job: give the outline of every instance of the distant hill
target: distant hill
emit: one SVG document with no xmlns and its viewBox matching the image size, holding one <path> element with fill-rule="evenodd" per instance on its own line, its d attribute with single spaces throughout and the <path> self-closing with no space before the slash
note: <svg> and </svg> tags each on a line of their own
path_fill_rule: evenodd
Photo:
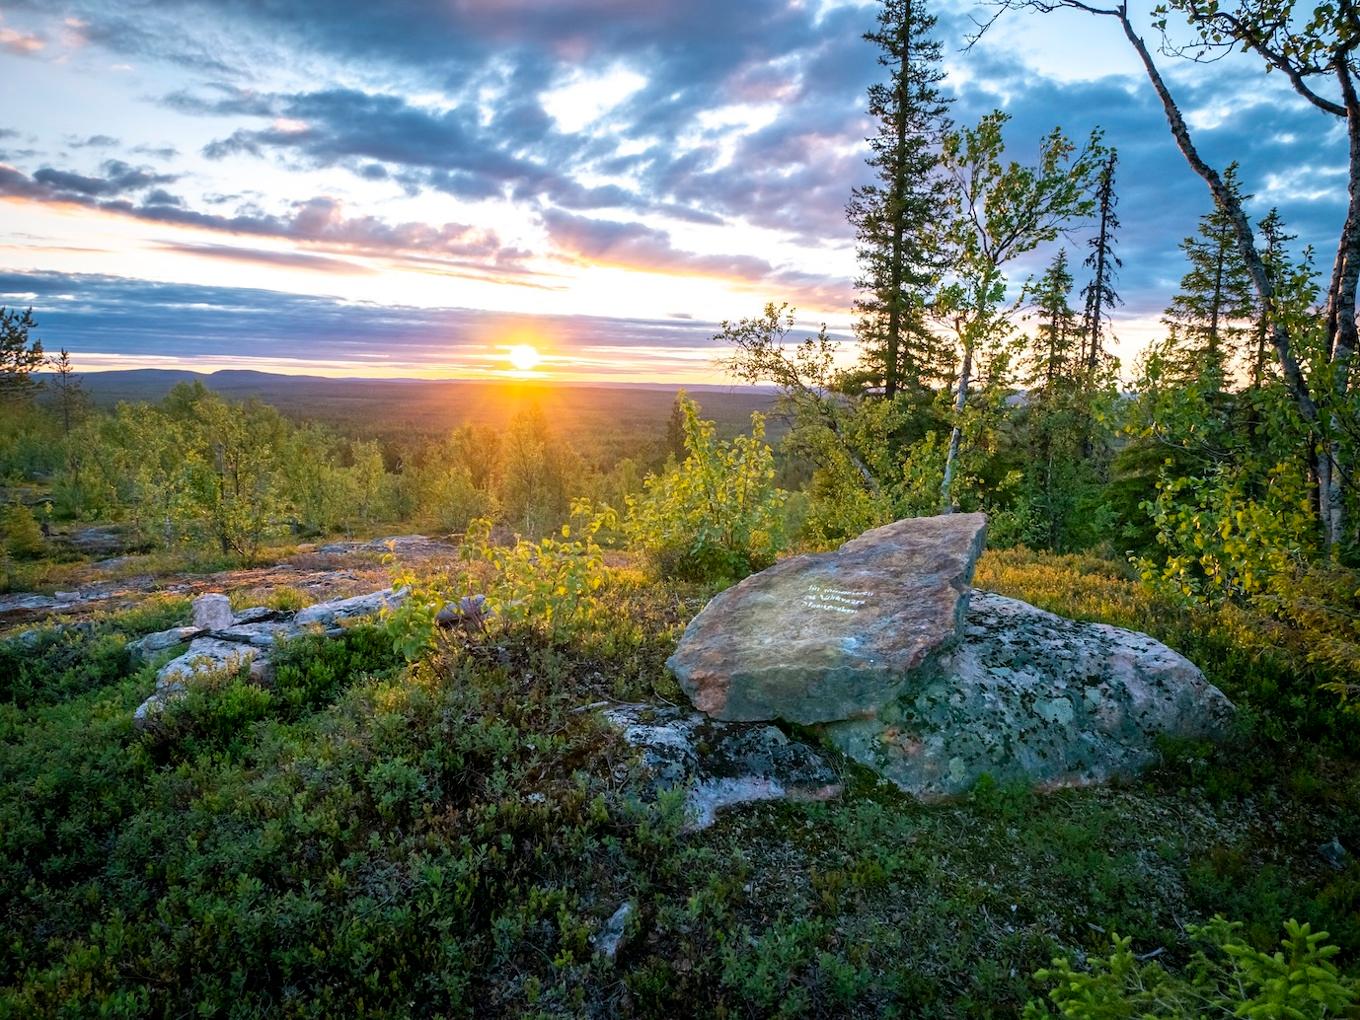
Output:
<svg viewBox="0 0 1360 1020">
<path fill-rule="evenodd" d="M 464 424 L 505 425 L 519 409 L 536 404 L 556 430 L 580 446 L 612 446 L 619 440 L 661 436 L 679 386 L 660 384 L 559 383 L 400 379 L 359 379 L 285 375 L 246 370 L 227 370 L 206 374 L 183 370 L 140 369 L 83 374 L 80 380 L 98 406 L 112 406 L 121 401 L 159 401 L 178 383 L 196 381 L 232 400 L 256 398 L 292 417 L 323 421 L 348 434 L 393 439 L 405 434 L 423 436 L 441 433 Z M 685 387 L 726 435 L 748 427 L 751 412 L 771 409 L 774 393 L 754 387 Z"/>
</svg>

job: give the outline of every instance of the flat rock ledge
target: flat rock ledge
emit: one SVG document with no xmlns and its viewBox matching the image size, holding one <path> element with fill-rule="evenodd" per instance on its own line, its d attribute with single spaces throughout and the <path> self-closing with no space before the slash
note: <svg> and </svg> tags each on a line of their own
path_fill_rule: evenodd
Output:
<svg viewBox="0 0 1360 1020">
<path fill-rule="evenodd" d="M 714 718 L 731 721 L 783 720 L 807 725 L 872 715 L 893 700 L 915 673 L 954 642 L 969 598 L 974 568 L 985 542 L 986 518 L 978 513 L 902 520 L 867 532 L 833 552 L 790 557 L 718 594 L 689 624 L 668 664 L 697 709 Z"/>
<path fill-rule="evenodd" d="M 1235 712 L 1231 703 L 1189 660 L 1147 635 L 1107 625 L 1077 622 L 993 593 L 973 592 L 959 643 L 872 718 L 835 722 L 820 728 L 827 740 L 849 757 L 882 774 L 905 792 L 928 801 L 966 793 L 984 774 L 1001 784 L 1017 782 L 1041 789 L 1089 785 L 1133 775 L 1157 760 L 1159 737 L 1214 738 L 1222 735 Z"/>
<path fill-rule="evenodd" d="M 640 750 L 643 775 L 628 777 L 640 786 L 643 797 L 653 801 L 661 791 L 678 787 L 686 790 L 686 831 L 696 831 L 712 826 L 719 812 L 738 805 L 771 800 L 824 801 L 841 795 L 840 778 L 821 753 L 807 745 L 788 738 L 779 728 L 766 724 L 723 723 L 684 708 L 627 703 L 602 710 L 601 716 L 621 733 L 625 741 Z"/>
<path fill-rule="evenodd" d="M 192 624 L 147 635 L 127 645 L 135 659 L 148 660 L 158 653 L 188 644 L 185 650 L 158 670 L 154 692 L 133 712 L 133 724 L 139 729 L 150 728 L 169 702 L 185 694 L 188 685 L 198 676 L 246 668 L 256 683 L 268 683 L 272 677 L 270 653 L 279 643 L 314 631 L 338 637 L 347 621 L 369 618 L 400 605 L 407 597 L 408 589 L 390 589 L 314 605 L 293 614 L 262 607 L 251 607 L 234 614 L 227 596 L 219 593 L 201 594 L 192 604 Z"/>
</svg>

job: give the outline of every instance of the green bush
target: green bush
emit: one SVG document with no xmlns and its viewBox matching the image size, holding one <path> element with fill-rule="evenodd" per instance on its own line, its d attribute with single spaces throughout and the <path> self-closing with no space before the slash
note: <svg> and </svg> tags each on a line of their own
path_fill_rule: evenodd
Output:
<svg viewBox="0 0 1360 1020">
<path fill-rule="evenodd" d="M 47 545 L 39 525 L 31 509 L 22 503 L 15 502 L 5 509 L 3 517 L 3 531 L 4 547 L 14 559 L 36 559 L 42 557 L 46 551 Z"/>
<path fill-rule="evenodd" d="M 649 558 L 663 576 L 694 580 L 733 580 L 769 565 L 785 544 L 783 509 L 787 495 L 774 486 L 773 452 L 764 441 L 764 421 L 759 414 L 752 415 L 752 433 L 729 442 L 717 440 L 714 422 L 699 419 L 697 404 L 682 397 L 686 461 L 663 474 L 647 477 L 641 496 L 628 499 L 625 532 L 631 544 Z"/>
<path fill-rule="evenodd" d="M 35 629 L 0 642 L 0 700 L 23 706 L 60 702 L 119 681 L 130 673 L 134 667 L 125 645 L 132 638 L 176 625 L 187 617 L 186 599 L 150 599 L 135 610 L 107 618 L 72 624 L 57 624 Z"/>
<path fill-rule="evenodd" d="M 1079 1020 L 1116 1020 L 1120 1018 L 1155 1017 L 1159 1020 L 1198 1020 L 1210 1017 L 1243 1017 L 1255 1020 L 1311 1020 L 1344 1015 L 1360 1000 L 1360 983 L 1341 975 L 1332 960 L 1339 948 L 1326 943 L 1328 932 L 1312 932 L 1309 925 L 1288 921 L 1278 952 L 1264 953 L 1245 943 L 1235 933 L 1240 926 L 1217 917 L 1204 926 L 1188 926 L 1188 934 L 1197 947 L 1187 968 L 1179 972 L 1169 971 L 1155 960 L 1141 961 L 1133 952 L 1130 939 L 1113 936 L 1113 950 L 1108 958 L 1092 960 L 1089 969 L 1074 967 L 1066 957 L 1054 960 L 1052 968 L 1039 971 L 1035 978 L 1051 987 L 1048 1000 L 1032 999 L 1024 1009 L 1027 1020 L 1057 1016 Z"/>
</svg>

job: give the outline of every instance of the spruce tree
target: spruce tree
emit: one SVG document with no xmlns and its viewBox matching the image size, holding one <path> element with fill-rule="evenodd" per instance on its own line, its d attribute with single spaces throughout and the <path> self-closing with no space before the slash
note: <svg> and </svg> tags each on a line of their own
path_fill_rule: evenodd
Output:
<svg viewBox="0 0 1360 1020">
<path fill-rule="evenodd" d="M 943 206 L 943 185 L 938 172 L 938 144 L 945 125 L 946 102 L 941 94 L 940 44 L 929 36 L 936 23 L 923 0 L 883 0 L 876 29 L 864 37 L 879 47 L 879 63 L 889 71 L 887 80 L 870 86 L 868 109 L 876 130 L 867 140 L 875 181 L 853 190 L 846 216 L 855 229 L 860 270 L 856 333 L 861 343 L 868 381 L 891 399 L 901 389 L 913 389 L 947 376 L 950 353 L 925 326 L 926 297 L 938 275 L 938 259 L 929 240 Z"/>
<path fill-rule="evenodd" d="M 1083 264 L 1093 272 L 1092 280 L 1081 292 L 1085 305 L 1082 358 L 1089 372 L 1094 373 L 1104 352 L 1103 337 L 1105 319 L 1109 311 L 1123 301 L 1112 286 L 1118 270 L 1123 263 L 1114 251 L 1114 240 L 1120 224 L 1116 211 L 1117 197 L 1114 186 L 1118 151 L 1111 149 L 1098 178 L 1096 195 L 1098 224 L 1096 233 L 1089 242 L 1090 252 Z"/>
<path fill-rule="evenodd" d="M 1081 456 L 1082 445 L 1089 439 L 1084 424 L 1088 416 L 1089 384 L 1094 376 L 1085 369 L 1082 325 L 1069 302 L 1074 284 L 1066 250 L 1060 248 L 1034 289 L 1034 329 L 1028 354 L 1024 381 L 1028 391 L 1023 433 L 1027 449 L 1026 490 L 1033 517 L 1025 540 L 1057 551 L 1082 544 L 1076 536 L 1082 531 L 1079 509 L 1096 476 L 1091 462 Z"/>
<path fill-rule="evenodd" d="M 79 423 L 89 406 L 89 398 L 75 373 L 67 350 L 62 348 L 59 354 L 49 360 L 54 376 L 52 383 L 57 413 L 61 421 L 64 436 L 69 436 L 73 426 Z"/>
<path fill-rule="evenodd" d="M 1178 356 L 1174 367 L 1187 378 L 1201 378 L 1213 392 L 1225 390 L 1234 358 L 1245 351 L 1246 341 L 1259 314 L 1249 271 L 1239 251 L 1235 230 L 1229 214 L 1220 207 L 1200 218 L 1198 232 L 1180 243 L 1189 265 L 1177 295 L 1172 300 L 1164 318 L 1171 330 L 1172 348 Z M 1235 163 L 1224 174 L 1224 184 L 1240 203 L 1250 196 L 1241 196 Z"/>
<path fill-rule="evenodd" d="M 1068 303 L 1074 281 L 1069 267 L 1066 249 L 1060 249 L 1039 281 L 1035 291 L 1036 342 L 1030 356 L 1030 371 L 1027 383 L 1031 390 L 1047 396 L 1067 380 L 1077 366 L 1073 358 L 1073 348 L 1080 341 L 1076 315 Z"/>
<path fill-rule="evenodd" d="M 1276 293 L 1282 296 L 1289 292 L 1288 278 L 1291 269 L 1288 253 L 1288 244 L 1298 236 L 1287 233 L 1277 208 L 1273 208 L 1258 223 L 1262 244 L 1262 258 Z M 1269 345 L 1270 322 L 1268 309 L 1257 299 L 1255 334 L 1255 345 L 1251 359 L 1251 389 L 1260 389 L 1268 372 L 1270 356 Z"/>
</svg>

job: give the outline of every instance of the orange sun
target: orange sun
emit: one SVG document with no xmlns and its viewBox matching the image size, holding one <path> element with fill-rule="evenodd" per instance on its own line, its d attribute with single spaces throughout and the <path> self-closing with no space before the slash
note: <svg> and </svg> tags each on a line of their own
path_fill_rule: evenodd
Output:
<svg viewBox="0 0 1360 1020">
<path fill-rule="evenodd" d="M 519 372 L 531 372 L 541 364 L 542 357 L 535 347 L 527 344 L 518 344 L 509 348 L 508 358 L 513 368 Z"/>
</svg>

